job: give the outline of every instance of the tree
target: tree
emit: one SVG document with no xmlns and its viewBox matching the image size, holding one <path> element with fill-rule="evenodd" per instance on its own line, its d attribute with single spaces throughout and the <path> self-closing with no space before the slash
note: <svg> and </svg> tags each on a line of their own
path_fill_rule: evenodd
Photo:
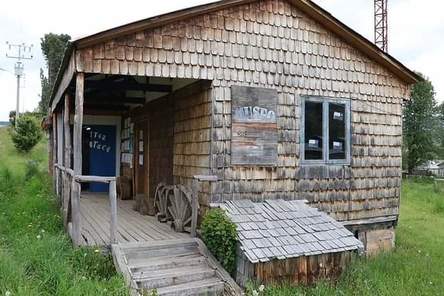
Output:
<svg viewBox="0 0 444 296">
<path fill-rule="evenodd" d="M 436 125 L 436 141 L 438 146 L 437 151 L 437 156 L 440 160 L 444 159 L 444 102 L 442 102 L 436 109 L 437 124 Z"/>
<path fill-rule="evenodd" d="M 436 118 L 435 114 L 436 106 L 436 102 L 434 98 L 435 94 L 432 83 L 427 78 L 420 74 L 423 79 L 414 85 L 412 89 L 411 98 L 407 103 L 404 110 L 403 122 L 404 142 L 404 166 L 410 173 L 416 167 L 425 161 L 433 159 L 436 155 L 436 142 L 434 137 L 436 129 Z"/>
<path fill-rule="evenodd" d="M 42 132 L 37 118 L 28 114 L 26 114 L 21 116 L 16 120 L 16 124 L 11 133 L 12 140 L 17 150 L 24 153 L 29 152 L 40 140 L 42 136 Z"/>
<path fill-rule="evenodd" d="M 10 111 L 9 114 L 9 121 L 11 125 L 11 126 L 15 126 L 16 118 L 16 111 Z"/>
<path fill-rule="evenodd" d="M 41 96 L 41 100 L 39 103 L 39 108 L 41 113 L 47 113 L 50 97 L 51 92 L 57 77 L 58 71 L 62 62 L 65 49 L 67 45 L 71 38 L 68 34 L 58 34 L 48 33 L 50 34 L 45 34 L 43 38 L 41 38 L 41 48 L 45 59 L 48 72 L 47 77 L 42 68 L 40 72 L 42 92 Z"/>
</svg>

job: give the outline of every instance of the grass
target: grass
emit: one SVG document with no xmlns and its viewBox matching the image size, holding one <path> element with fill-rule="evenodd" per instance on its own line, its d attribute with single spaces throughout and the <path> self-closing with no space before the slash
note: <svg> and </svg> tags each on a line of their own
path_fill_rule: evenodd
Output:
<svg viewBox="0 0 444 296">
<path fill-rule="evenodd" d="M 47 168 L 47 157 L 46 142 L 42 141 L 27 156 L 16 152 L 11 142 L 6 128 L 0 128 L 0 295 L 128 295 L 123 279 L 116 273 L 110 256 L 101 254 L 99 250 L 80 248 L 74 249 L 64 232 L 61 218 L 54 198 L 50 190 L 50 181 L 44 169 Z"/>
<path fill-rule="evenodd" d="M 287 285 L 266 287 L 264 292 L 258 294 L 267 296 L 322 295 L 439 295 L 444 295 L 444 188 L 438 186 L 428 179 L 403 181 L 402 195 L 399 224 L 396 231 L 396 250 L 369 259 L 362 258 L 355 261 L 335 284 L 324 282 L 312 287 L 301 287 L 297 288 Z M 250 287 L 250 295 L 253 288 L 258 287 Z"/>
<path fill-rule="evenodd" d="M 122 278 L 116 274 L 110 257 L 101 254 L 92 249 L 74 249 L 64 233 L 59 212 L 50 191 L 49 181 L 43 170 L 47 164 L 46 142 L 42 141 L 27 155 L 18 154 L 13 147 L 5 128 L 0 128 L 0 295 L 5 295 L 8 290 L 13 295 L 128 295 Z M 268 286 L 262 294 L 263 296 L 325 295 L 444 295 L 444 188 L 427 179 L 404 181 L 402 189 L 401 214 L 397 232 L 397 246 L 394 251 L 369 259 L 362 258 L 354 262 L 335 284 L 322 282 L 312 287 Z M 32 165 L 28 165 L 30 161 L 38 161 L 37 171 Z"/>
</svg>

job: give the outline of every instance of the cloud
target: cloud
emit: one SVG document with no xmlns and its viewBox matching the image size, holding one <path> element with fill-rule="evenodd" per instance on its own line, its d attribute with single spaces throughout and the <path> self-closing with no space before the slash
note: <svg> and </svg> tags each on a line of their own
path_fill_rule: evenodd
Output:
<svg viewBox="0 0 444 296">
<path fill-rule="evenodd" d="M 206 0 L 170 0 L 161 2 L 128 0 L 124 2 L 120 1 L 108 1 L 105 10 L 102 1 L 78 0 L 73 6 L 64 1 L 39 0 L 41 1 L 26 1 L 26 10 L 22 1 L 4 1 L 0 14 L 0 67 L 5 68 L 13 72 L 14 61 L 5 58 L 6 47 L 5 41 L 34 43 L 34 60 L 25 62 L 26 72 L 26 81 L 25 86 L 22 90 L 23 106 L 24 110 L 31 110 L 35 108 L 39 100 L 40 88 L 39 69 L 45 65 L 40 49 L 40 38 L 46 33 L 66 33 L 74 37 L 85 36 L 106 29 L 152 16 L 184 8 L 210 2 Z M 444 99 L 444 74 L 440 72 L 444 66 L 442 57 L 444 42 L 444 19 L 442 12 L 444 8 L 444 2 L 433 0 L 390 0 L 389 5 L 389 52 L 411 68 L 422 72 L 431 78 L 438 92 L 438 98 Z M 314 0 L 320 5 L 325 8 L 335 16 L 370 40 L 373 40 L 373 0 Z M 0 72 L 0 120 L 7 120 L 9 111 L 15 109 L 15 81 L 13 76 L 5 72 Z"/>
</svg>

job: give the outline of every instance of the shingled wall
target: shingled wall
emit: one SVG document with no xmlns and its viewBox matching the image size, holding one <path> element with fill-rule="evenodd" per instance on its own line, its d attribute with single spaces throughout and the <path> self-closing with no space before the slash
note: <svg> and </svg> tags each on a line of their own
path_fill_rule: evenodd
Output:
<svg viewBox="0 0 444 296">
<path fill-rule="evenodd" d="M 100 73 L 212 80 L 211 98 L 212 110 L 211 159 L 208 164 L 214 174 L 219 176 L 216 199 L 234 199 L 247 198 L 258 200 L 273 198 L 306 198 L 313 205 L 331 214 L 339 220 L 364 219 L 380 216 L 397 215 L 401 180 L 401 103 L 409 94 L 408 86 L 385 69 L 359 52 L 285 1 L 258 1 L 247 5 L 237 6 L 122 37 L 88 48 L 76 51 L 79 71 Z M 278 163 L 277 168 L 230 166 L 231 115 L 230 85 L 238 85 L 275 88 L 278 92 L 278 126 L 279 130 Z M 352 99 L 352 158 L 350 166 L 317 167 L 300 167 L 299 155 L 300 99 L 301 95 L 313 95 Z M 176 161 L 181 161 L 176 155 Z"/>
</svg>

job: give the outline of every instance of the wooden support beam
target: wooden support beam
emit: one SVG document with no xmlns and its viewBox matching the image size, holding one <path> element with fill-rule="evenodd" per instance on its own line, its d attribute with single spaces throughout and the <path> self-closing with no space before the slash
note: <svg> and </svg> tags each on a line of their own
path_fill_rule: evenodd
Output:
<svg viewBox="0 0 444 296">
<path fill-rule="evenodd" d="M 135 81 L 128 80 L 120 81 L 94 80 L 89 80 L 85 83 L 88 89 L 94 88 L 92 89 L 105 89 L 109 91 L 117 90 L 136 91 L 164 92 L 168 93 L 172 91 L 172 85 L 156 84 L 147 84 L 139 83 Z"/>
<path fill-rule="evenodd" d="M 128 104 L 133 104 L 144 105 L 145 103 L 145 98 L 143 97 L 129 97 L 112 95 L 106 96 L 108 95 L 102 95 L 98 96 L 86 96 L 85 101 L 86 104 L 101 104 L 112 105 L 121 104 L 119 105 Z"/>
<path fill-rule="evenodd" d="M 199 199 L 198 200 L 199 190 L 200 186 L 199 185 L 200 182 L 208 182 L 212 183 L 218 181 L 218 177 L 217 176 L 209 175 L 195 175 L 194 177 L 193 175 L 192 186 L 192 190 L 191 207 L 192 211 L 191 222 L 191 228 L 190 233 L 192 238 L 197 236 L 197 227 Z"/>
<path fill-rule="evenodd" d="M 95 176 L 79 175 L 75 175 L 74 178 L 76 182 L 83 183 L 97 182 L 98 183 L 110 183 L 114 181 L 114 182 L 116 181 L 116 177 L 111 177 Z"/>
<path fill-rule="evenodd" d="M 82 138 L 83 116 L 84 90 L 84 73 L 78 73 L 76 77 L 75 107 L 74 126 L 73 142 L 74 146 L 74 172 L 77 176 L 82 174 Z"/>
<path fill-rule="evenodd" d="M 114 180 L 109 183 L 109 189 L 110 207 L 111 211 L 110 230 L 110 244 L 116 244 L 117 242 L 117 200 L 116 185 L 116 181 Z"/>
<path fill-rule="evenodd" d="M 80 204 L 81 186 L 79 182 L 78 184 L 73 178 L 71 185 L 71 201 L 72 217 L 72 221 L 71 226 L 72 224 L 71 233 L 71 238 L 75 246 L 79 246 L 80 245 L 81 237 L 81 224 L 80 226 L 81 221 Z"/>
<path fill-rule="evenodd" d="M 71 148 L 72 150 L 71 141 L 70 118 L 70 98 L 69 94 L 65 94 L 64 111 L 64 145 L 65 143 L 64 152 L 64 167 L 69 169 L 71 166 Z M 63 180 L 62 205 L 62 210 L 63 220 L 65 228 L 67 227 L 68 223 L 70 198 L 71 192 L 71 178 L 69 174 L 65 171 L 62 171 Z"/>
<path fill-rule="evenodd" d="M 56 163 L 57 165 L 57 152 L 56 154 L 57 148 L 57 133 L 56 126 L 57 128 L 56 119 L 56 113 L 52 113 L 52 157 L 53 167 Z M 53 177 L 57 176 L 56 175 L 56 170 L 54 170 L 53 173 L 54 173 Z"/>
<path fill-rule="evenodd" d="M 64 118 L 64 129 L 65 147 L 65 151 L 64 167 L 69 168 L 71 168 L 71 148 L 72 150 L 71 141 L 70 119 L 70 99 L 71 99 L 69 94 L 65 94 Z"/>
<path fill-rule="evenodd" d="M 75 107 L 73 141 L 74 147 L 74 171 L 75 175 L 82 175 L 82 137 L 83 115 L 84 91 L 84 73 L 78 73 L 76 77 Z M 72 185 L 71 207 L 72 211 L 72 239 L 75 245 L 79 245 L 80 241 L 81 222 L 80 203 L 81 188 L 80 184 L 73 180 Z"/>
</svg>

